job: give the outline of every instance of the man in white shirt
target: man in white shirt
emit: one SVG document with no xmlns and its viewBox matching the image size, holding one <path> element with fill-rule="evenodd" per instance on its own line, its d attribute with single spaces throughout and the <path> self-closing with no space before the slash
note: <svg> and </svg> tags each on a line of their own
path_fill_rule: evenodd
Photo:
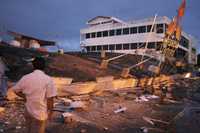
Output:
<svg viewBox="0 0 200 133">
<path fill-rule="evenodd" d="M 51 119 L 52 112 L 53 106 L 53 99 L 57 94 L 57 92 L 52 79 L 47 75 L 43 72 L 43 71 L 45 67 L 45 61 L 44 59 L 40 57 L 36 57 L 34 61 L 32 63 L 35 70 L 33 72 L 22 77 L 18 83 L 13 87 L 12 86 L 11 91 L 13 90 L 17 95 L 22 97 L 26 99 L 25 107 L 26 107 L 25 117 L 26 119 L 27 133 L 45 133 L 45 127 L 47 118 Z"/>
</svg>

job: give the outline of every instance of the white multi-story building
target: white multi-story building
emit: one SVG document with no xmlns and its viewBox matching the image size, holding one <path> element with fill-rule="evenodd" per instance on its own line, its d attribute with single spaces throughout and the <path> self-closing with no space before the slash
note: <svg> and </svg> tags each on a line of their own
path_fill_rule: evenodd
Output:
<svg viewBox="0 0 200 133">
<path fill-rule="evenodd" d="M 126 53 L 144 55 L 151 56 L 160 59 L 160 49 L 162 44 L 166 29 L 168 25 L 171 21 L 168 17 L 157 17 L 154 25 L 153 32 L 150 32 L 153 24 L 154 18 L 147 18 L 147 19 L 125 22 L 114 17 L 101 16 L 97 16 L 87 22 L 88 27 L 80 30 L 80 42 L 81 48 L 86 50 L 88 52 L 99 52 L 103 50 L 107 52 L 122 53 Z M 177 58 L 181 58 L 185 57 L 189 64 L 196 64 L 197 59 L 195 46 L 194 46 L 192 37 L 184 32 L 182 32 L 182 37 L 178 49 L 176 50 L 175 57 Z M 146 43 L 148 44 L 146 50 L 145 47 Z"/>
</svg>

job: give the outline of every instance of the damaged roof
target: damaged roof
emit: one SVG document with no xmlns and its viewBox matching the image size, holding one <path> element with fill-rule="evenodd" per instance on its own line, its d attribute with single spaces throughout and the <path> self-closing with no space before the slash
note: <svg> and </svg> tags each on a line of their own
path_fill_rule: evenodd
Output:
<svg viewBox="0 0 200 133">
<path fill-rule="evenodd" d="M 41 46 L 52 46 L 56 45 L 56 42 L 54 41 L 49 41 L 36 38 L 35 37 L 31 37 L 31 36 L 16 32 L 12 31 L 8 31 L 8 34 L 12 36 L 17 38 L 30 40 L 34 40 L 38 41 Z"/>
</svg>

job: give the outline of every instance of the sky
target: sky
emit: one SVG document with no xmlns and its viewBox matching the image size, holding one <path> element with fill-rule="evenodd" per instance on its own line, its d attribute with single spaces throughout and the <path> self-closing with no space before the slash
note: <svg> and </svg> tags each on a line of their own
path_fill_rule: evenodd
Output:
<svg viewBox="0 0 200 133">
<path fill-rule="evenodd" d="M 176 15 L 177 10 L 182 0 L 0 0 L 0 37 L 5 30 L 10 30 L 22 33 L 43 39 L 54 40 L 58 42 L 64 50 L 79 50 L 80 42 L 80 29 L 85 28 L 88 20 L 97 16 L 112 16 L 116 17 L 125 21 L 131 20 L 144 19 L 142 18 L 153 17 L 156 13 L 159 16 L 167 16 L 171 18 Z M 200 12 L 199 6 L 200 4 L 200 0 L 186 0 L 186 10 L 185 15 L 183 19 L 182 25 L 185 32 L 190 34 L 194 36 L 198 41 L 197 47 L 200 51 Z"/>
</svg>

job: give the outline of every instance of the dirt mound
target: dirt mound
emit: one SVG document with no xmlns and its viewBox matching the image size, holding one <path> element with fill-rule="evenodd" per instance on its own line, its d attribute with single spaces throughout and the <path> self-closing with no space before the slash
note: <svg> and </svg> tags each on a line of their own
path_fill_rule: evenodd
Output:
<svg viewBox="0 0 200 133">
<path fill-rule="evenodd" d="M 66 54 L 64 55 L 51 56 L 50 55 L 49 60 L 50 58 L 47 70 L 47 73 L 52 76 L 67 77 L 72 77 L 74 82 L 81 81 L 88 81 L 95 80 L 96 77 L 100 77 L 107 76 L 111 75 L 115 77 L 119 77 L 120 72 L 117 72 L 117 70 L 110 69 L 104 70 L 100 69 L 98 63 L 92 62 L 76 56 Z"/>
</svg>

